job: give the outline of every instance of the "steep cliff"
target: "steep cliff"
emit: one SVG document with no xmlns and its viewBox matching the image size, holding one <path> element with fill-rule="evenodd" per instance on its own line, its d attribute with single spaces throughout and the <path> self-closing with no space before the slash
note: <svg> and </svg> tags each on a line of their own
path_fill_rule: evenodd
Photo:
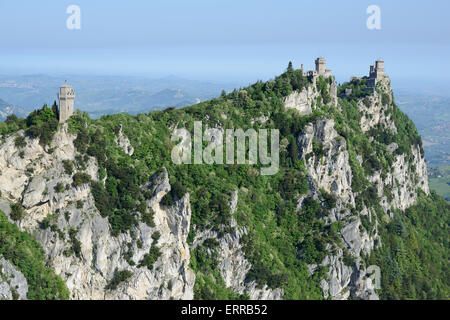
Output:
<svg viewBox="0 0 450 320">
<path fill-rule="evenodd" d="M 16 222 L 21 229 L 33 234 L 43 247 L 49 264 L 65 281 L 73 299 L 193 299 L 194 274 L 189 268 L 189 248 L 185 241 L 189 231 L 191 212 L 188 194 L 170 207 L 160 207 L 161 198 L 171 189 L 165 169 L 143 188 L 150 189 L 153 195 L 148 201 L 148 209 L 154 212 L 154 225 L 150 227 L 142 222 L 134 226 L 130 233 L 113 236 L 108 219 L 101 216 L 96 207 L 89 182 L 75 185 L 72 178 L 64 168 L 64 164 L 75 160 L 74 136 L 67 132 L 67 125 L 63 125 L 54 137 L 53 142 L 55 150 L 51 155 L 45 152 L 39 141 L 26 138 L 27 144 L 19 151 L 14 145 L 15 136 L 9 137 L 1 147 L 1 171 L 0 182 L 2 195 L 15 203 L 20 202 L 26 211 L 25 217 Z M 113 290 L 107 290 L 107 285 L 119 271 L 128 270 L 134 273 L 127 280 L 127 285 L 119 285 Z M 139 263 L 150 250 L 155 241 L 161 252 L 152 267 L 139 267 Z M 98 179 L 98 167 L 94 158 L 88 158 L 84 170 L 91 179 Z M 1 208 L 7 216 L 11 216 L 11 209 L 8 201 L 2 200 Z M 160 238 L 155 240 L 155 233 L 160 233 Z M 58 184 L 63 186 L 63 190 L 58 190 Z M 23 158 L 18 154 L 24 152 Z"/>
</svg>

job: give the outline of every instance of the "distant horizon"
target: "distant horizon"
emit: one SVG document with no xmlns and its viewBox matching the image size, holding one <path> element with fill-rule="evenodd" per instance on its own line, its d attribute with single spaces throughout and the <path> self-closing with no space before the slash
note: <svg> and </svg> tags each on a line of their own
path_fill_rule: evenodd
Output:
<svg viewBox="0 0 450 320">
<path fill-rule="evenodd" d="M 71 16 L 66 12 L 72 2 L 44 0 L 37 2 L 18 0 L 0 3 L 0 74 L 83 74 L 109 76 L 140 76 L 156 78 L 172 74 L 178 77 L 203 81 L 251 83 L 257 80 L 267 80 L 282 72 L 291 60 L 297 69 L 304 63 L 306 71 L 314 69 L 314 59 L 319 56 L 325 56 L 329 67 L 339 82 L 347 81 L 351 76 L 368 74 L 370 64 L 381 57 L 386 63 L 386 72 L 394 79 L 434 79 L 438 82 L 450 80 L 450 38 L 444 36 L 450 32 L 450 1 L 437 0 L 432 3 L 416 0 L 411 1 L 401 0 L 397 1 L 379 0 L 374 3 L 367 0 L 334 2 L 322 0 L 312 2 L 288 0 L 277 2 L 269 0 L 251 0 L 242 2 L 194 0 L 187 2 L 183 0 L 116 2 L 78 0 L 76 4 L 80 9 L 80 29 L 70 30 L 66 23 Z M 370 30 L 366 24 L 369 17 L 367 10 L 373 3 L 380 8 L 380 30 Z"/>
<path fill-rule="evenodd" d="M 30 68 L 21 69 L 2 67 L 0 62 L 0 76 L 36 76 L 40 75 L 57 77 L 64 76 L 74 76 L 78 77 L 82 76 L 97 77 L 121 77 L 155 79 L 175 77 L 179 79 L 183 79 L 206 82 L 227 83 L 232 82 L 244 82 L 253 83 L 260 80 L 265 81 L 273 78 L 285 71 L 289 62 L 293 62 L 295 69 L 299 69 L 303 63 L 305 71 L 314 70 L 314 61 L 318 56 L 310 56 L 310 59 L 302 61 L 298 59 L 288 59 L 282 62 L 273 63 L 265 69 L 256 72 L 250 67 L 241 67 L 238 72 L 221 73 L 219 67 L 217 73 L 212 69 L 208 68 L 209 63 L 198 63 L 202 68 L 212 70 L 208 73 L 190 72 L 173 70 L 147 71 L 137 72 L 125 70 L 119 70 L 113 69 L 109 71 L 101 70 L 93 70 L 87 71 L 88 65 L 84 68 L 63 70 L 60 69 L 56 70 L 41 68 L 34 70 Z M 427 73 L 427 66 L 410 68 L 413 70 L 421 70 L 420 74 L 409 72 L 402 73 L 398 71 L 399 67 L 390 60 L 385 58 L 381 54 L 378 58 L 368 59 L 364 59 L 364 56 L 359 57 L 359 61 L 348 64 L 345 60 L 331 61 L 328 59 L 326 53 L 321 54 L 327 61 L 327 68 L 330 68 L 337 81 L 341 83 L 348 81 L 353 76 L 362 77 L 369 74 L 369 67 L 378 59 L 384 60 L 386 65 L 386 73 L 393 79 L 400 79 L 404 81 L 411 81 L 416 82 L 421 79 L 427 81 L 450 81 L 450 72 L 435 73 L 431 71 Z M 337 63 L 333 69 L 333 62 Z"/>
<path fill-rule="evenodd" d="M 287 64 L 279 73 L 269 76 L 264 79 L 258 78 L 251 78 L 251 76 L 242 77 L 241 79 L 237 78 L 223 78 L 219 76 L 214 78 L 192 78 L 185 75 L 170 74 L 150 75 L 116 74 L 100 74 L 76 73 L 50 72 L 28 73 L 16 74 L 0 72 L 0 78 L 5 77 L 31 77 L 42 76 L 56 78 L 64 78 L 70 83 L 71 77 L 78 80 L 81 78 L 87 78 L 134 79 L 143 79 L 151 81 L 167 79 L 172 79 L 193 82 L 229 86 L 235 86 L 236 89 L 256 83 L 258 81 L 267 81 L 277 76 L 286 70 Z M 392 77 L 387 68 L 386 73 L 391 79 L 394 91 L 416 91 L 420 95 L 425 95 L 446 97 L 450 97 L 450 86 L 448 85 L 450 78 L 435 76 L 431 76 L 427 78 L 421 77 Z M 349 73 L 349 77 L 335 75 L 332 71 L 332 74 L 339 85 L 350 80 L 351 76 L 362 77 L 368 75 L 368 72 L 364 74 Z M 299 69 L 299 66 L 294 66 L 295 69 Z M 305 68 L 305 71 L 310 69 Z"/>
</svg>

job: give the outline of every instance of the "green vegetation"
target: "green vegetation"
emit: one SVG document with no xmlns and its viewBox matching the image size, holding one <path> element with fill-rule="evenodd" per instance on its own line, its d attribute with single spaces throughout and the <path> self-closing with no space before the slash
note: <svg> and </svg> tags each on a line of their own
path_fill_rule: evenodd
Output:
<svg viewBox="0 0 450 320">
<path fill-rule="evenodd" d="M 141 211 L 141 218 L 142 222 L 146 223 L 149 227 L 153 227 L 155 226 L 154 221 L 154 213 L 153 209 L 149 208 L 149 210 Z"/>
<path fill-rule="evenodd" d="M 50 268 L 46 267 L 43 249 L 29 234 L 22 232 L 13 224 L 9 222 L 3 212 L 0 211 L 0 254 L 13 264 L 18 270 L 22 272 L 27 280 L 29 289 L 27 296 L 28 299 L 37 300 L 47 300 L 52 299 L 60 300 L 69 298 L 69 292 L 63 280 L 53 272 Z"/>
<path fill-rule="evenodd" d="M 17 131 L 22 129 L 26 129 L 26 123 L 25 119 L 18 118 L 15 114 L 12 114 L 7 117 L 5 121 L 0 123 L 0 135 L 6 135 L 17 132 Z"/>
<path fill-rule="evenodd" d="M 56 193 L 61 193 L 65 191 L 65 187 L 63 183 L 59 182 L 58 182 L 56 186 L 55 185 L 54 189 Z"/>
<path fill-rule="evenodd" d="M 323 76 L 320 76 L 317 81 L 318 90 L 320 93 L 322 100 L 323 104 L 325 104 L 325 105 L 331 102 L 331 98 L 328 87 L 328 84 L 331 84 L 331 78 L 327 78 L 326 80 Z"/>
<path fill-rule="evenodd" d="M 217 299 L 224 300 L 249 299 L 249 297 L 245 295 L 240 295 L 227 288 L 217 269 L 218 264 L 217 259 L 218 254 L 217 249 L 219 245 L 218 241 L 214 239 L 206 239 L 202 246 L 198 246 L 192 253 L 190 267 L 196 272 L 196 281 L 194 289 L 195 298 L 201 300 L 212 300 Z"/>
<path fill-rule="evenodd" d="M 57 221 L 58 216 L 55 212 L 55 214 L 50 214 L 41 221 L 40 226 L 44 230 L 49 228 L 53 223 Z"/>
<path fill-rule="evenodd" d="M 153 270 L 153 265 L 158 259 L 161 255 L 160 249 L 157 245 L 157 243 L 161 235 L 158 231 L 154 233 L 153 232 L 152 237 L 153 240 L 149 253 L 145 254 L 143 258 L 139 263 L 139 267 L 146 267 L 150 270 Z"/>
<path fill-rule="evenodd" d="M 47 107 L 45 104 L 42 109 L 33 111 L 26 119 L 26 123 L 28 128 L 26 131 L 27 135 L 34 138 L 39 138 L 42 145 L 49 145 L 58 127 L 58 121 L 56 101 L 52 109 Z"/>
<path fill-rule="evenodd" d="M 72 252 L 74 253 L 77 258 L 81 258 L 81 243 L 76 237 L 77 234 L 77 230 L 73 229 L 70 229 L 69 232 L 69 236 L 71 244 L 72 244 L 71 247 Z"/>
<path fill-rule="evenodd" d="M 367 84 L 367 78 L 363 78 L 359 79 L 353 79 L 349 82 L 344 83 L 343 85 L 339 86 L 338 91 L 338 96 L 340 96 L 344 93 L 346 89 L 351 89 L 352 91 L 351 95 L 347 98 L 347 99 L 355 101 L 362 98 L 368 97 L 371 93 Z"/>
<path fill-rule="evenodd" d="M 90 175 L 86 173 L 82 172 L 77 172 L 79 173 L 75 173 L 72 178 L 73 180 L 72 185 L 75 187 L 85 184 L 90 183 L 91 179 Z"/>
<path fill-rule="evenodd" d="M 23 148 L 27 145 L 26 140 L 24 136 L 19 135 L 15 138 L 14 143 L 15 141 L 15 146 L 18 148 Z"/>
<path fill-rule="evenodd" d="M 49 145 L 58 127 L 58 118 L 56 102 L 55 102 L 51 109 L 45 104 L 42 109 L 36 110 L 29 114 L 26 119 L 20 119 L 15 115 L 8 116 L 5 122 L 0 123 L 0 136 L 7 135 L 18 131 L 19 130 L 25 130 L 26 135 L 32 138 L 39 138 L 40 144 L 44 146 Z M 15 143 L 16 147 L 21 148 L 26 147 L 26 142 L 23 136 L 16 136 Z"/>
<path fill-rule="evenodd" d="M 132 276 L 132 272 L 128 270 L 117 271 L 117 269 L 113 277 L 110 282 L 109 282 L 105 288 L 107 290 L 115 290 L 121 284 L 119 283 L 126 282 Z"/>
<path fill-rule="evenodd" d="M 429 187 L 437 192 L 440 195 L 448 202 L 450 202 L 450 166 L 445 166 L 447 167 L 429 168 Z"/>
<path fill-rule="evenodd" d="M 11 205 L 11 213 L 10 215 L 12 220 L 18 221 L 22 220 L 25 217 L 26 213 L 26 212 L 22 206 L 23 205 L 19 202 L 17 202 L 12 204 Z"/>
<path fill-rule="evenodd" d="M 63 160 L 63 166 L 65 170 L 65 172 L 67 175 L 71 175 L 73 174 L 74 166 L 72 161 L 68 160 Z"/>
<path fill-rule="evenodd" d="M 397 212 L 392 220 L 385 225 L 380 227 L 382 242 L 382 247 L 371 254 L 370 263 L 377 265 L 381 268 L 382 282 L 381 298 L 386 299 L 448 299 L 450 292 L 450 275 L 448 265 L 450 248 L 449 244 L 450 224 L 450 204 L 446 203 L 441 197 L 432 192 L 431 196 L 426 196 L 422 193 L 417 204 L 407 209 L 404 214 Z"/>
</svg>

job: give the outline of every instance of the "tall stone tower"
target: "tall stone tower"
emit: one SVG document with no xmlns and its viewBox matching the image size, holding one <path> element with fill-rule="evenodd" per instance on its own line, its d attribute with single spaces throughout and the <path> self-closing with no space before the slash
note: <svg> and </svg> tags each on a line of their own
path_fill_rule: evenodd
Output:
<svg viewBox="0 0 450 320">
<path fill-rule="evenodd" d="M 74 110 L 74 105 L 75 95 L 74 91 L 72 87 L 66 84 L 65 84 L 61 87 L 60 88 L 60 92 L 58 93 L 59 105 L 59 122 L 62 123 L 66 122 L 71 115 L 73 114 Z"/>
<path fill-rule="evenodd" d="M 377 60 L 375 63 L 375 70 L 377 74 L 377 78 L 380 78 L 384 76 L 385 69 L 384 68 L 384 61 L 380 60 Z"/>
<path fill-rule="evenodd" d="M 320 76 L 325 74 L 326 68 L 326 62 L 325 58 L 321 57 L 320 57 L 315 60 L 316 70 L 317 74 Z"/>
<path fill-rule="evenodd" d="M 326 59 L 322 57 L 320 57 L 315 60 L 316 69 L 315 70 L 315 75 L 318 76 L 322 76 L 326 78 L 331 76 L 331 70 L 327 69 L 326 68 Z M 313 71 L 312 73 L 314 73 Z"/>
<path fill-rule="evenodd" d="M 386 78 L 385 74 L 384 61 L 382 60 L 376 60 L 375 65 L 371 65 L 370 67 L 370 71 L 368 81 L 368 86 L 373 89 L 379 81 L 381 81 Z"/>
</svg>

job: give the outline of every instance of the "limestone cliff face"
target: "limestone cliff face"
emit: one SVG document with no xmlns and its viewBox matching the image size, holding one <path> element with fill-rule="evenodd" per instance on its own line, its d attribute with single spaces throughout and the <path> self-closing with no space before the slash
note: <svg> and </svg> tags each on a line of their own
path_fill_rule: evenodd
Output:
<svg viewBox="0 0 450 320">
<path fill-rule="evenodd" d="M 132 156 L 134 153 L 134 149 L 130 142 L 128 137 L 123 134 L 122 130 L 123 130 L 122 126 L 119 127 L 119 132 L 115 139 L 115 143 L 128 155 Z"/>
<path fill-rule="evenodd" d="M 311 124 L 306 127 L 303 133 L 298 138 L 298 143 L 301 156 L 304 160 L 309 174 L 318 187 L 322 188 L 338 197 L 344 202 L 354 205 L 354 197 L 351 191 L 352 177 L 351 169 L 349 165 L 349 156 L 346 147 L 346 143 L 344 137 L 339 137 L 334 128 L 334 121 L 331 119 L 324 119 Z M 313 144 L 318 144 L 322 149 L 324 153 L 323 158 L 315 155 L 313 149 Z"/>
<path fill-rule="evenodd" d="M 234 232 L 228 233 L 221 237 L 218 236 L 218 232 L 209 230 L 198 232 L 191 248 L 194 249 L 208 239 L 218 239 L 219 245 L 218 254 L 219 252 L 218 265 L 220 273 L 227 287 L 240 294 L 247 294 L 253 300 L 278 300 L 282 298 L 284 290 L 280 289 L 271 290 L 265 286 L 260 289 L 255 281 L 247 282 L 245 280 L 251 268 L 251 264 L 246 258 L 242 246 L 240 242 L 243 235 L 248 233 L 245 226 L 238 226 L 234 218 L 231 216 L 231 226 Z M 238 199 L 238 191 L 235 191 L 230 201 L 231 215 L 236 211 Z"/>
<path fill-rule="evenodd" d="M 412 161 L 408 161 L 405 155 L 398 155 L 395 157 L 395 161 L 392 167 L 392 171 L 383 179 L 378 172 L 373 176 L 369 178 L 371 182 L 378 186 L 378 192 L 382 200 L 381 204 L 387 213 L 391 209 L 399 209 L 404 210 L 414 204 L 417 199 L 417 190 L 419 188 L 427 194 L 429 194 L 429 187 L 428 183 L 426 162 L 418 146 L 411 146 L 413 157 Z M 391 197 L 390 199 L 382 192 L 387 188 L 391 190 Z"/>
<path fill-rule="evenodd" d="M 305 162 L 310 179 L 310 190 L 308 196 L 318 199 L 322 190 L 337 197 L 336 207 L 331 210 L 329 216 L 325 218 L 327 223 L 338 221 L 343 225 L 340 234 L 345 248 L 334 248 L 333 253 L 325 258 L 320 264 L 329 268 L 328 279 L 323 279 L 321 283 L 325 299 L 330 296 L 334 299 L 348 299 L 357 282 L 364 287 L 361 292 L 368 293 L 366 298 L 374 299 L 378 298 L 370 281 L 365 285 L 365 273 L 361 266 L 361 262 L 359 258 L 361 253 L 368 254 L 374 247 L 374 241 L 378 235 L 369 236 L 366 231 L 360 228 L 361 224 L 360 216 L 354 216 L 349 209 L 355 205 L 355 195 L 351 189 L 352 174 L 345 140 L 337 134 L 334 128 L 334 121 L 330 119 L 324 119 L 307 126 L 303 134 L 299 136 L 298 141 L 301 157 Z M 353 266 L 346 265 L 343 261 L 343 250 L 347 250 L 357 259 Z M 323 154 L 320 158 L 314 154 L 312 144 L 313 140 L 322 146 Z M 370 215 L 370 211 L 366 209 L 359 215 Z M 318 265 L 309 265 L 312 273 Z M 354 293 L 352 298 L 365 298 L 362 296 Z M 302 205 L 303 196 L 298 203 Z"/>
<path fill-rule="evenodd" d="M 27 300 L 28 285 L 26 280 L 23 274 L 15 268 L 12 264 L 2 257 L 0 255 L 0 300 Z"/>
<path fill-rule="evenodd" d="M 311 113 L 317 106 L 318 102 L 323 102 L 318 88 L 316 79 L 313 79 L 313 83 L 299 91 L 295 91 L 289 95 L 284 99 L 284 105 L 286 109 L 294 109 L 298 111 L 301 115 L 307 115 Z M 334 79 L 329 77 L 330 83 L 326 83 L 326 87 L 327 91 L 330 96 L 330 100 L 329 105 L 337 106 L 338 101 L 337 94 L 337 85 Z"/>
<path fill-rule="evenodd" d="M 191 250 L 208 238 L 218 238 L 217 233 L 210 231 L 200 232 L 191 249 L 187 243 L 191 218 L 190 197 L 188 193 L 171 207 L 161 206 L 161 200 L 171 189 L 165 168 L 143 187 L 152 191 L 153 197 L 146 203 L 154 212 L 154 228 L 141 222 L 129 233 L 113 236 L 108 220 L 102 217 L 96 208 L 89 184 L 72 187 L 72 176 L 64 172 L 64 161 L 73 161 L 77 153 L 73 145 L 74 136 L 69 134 L 65 124 L 56 134 L 53 141 L 55 151 L 51 155 L 35 141 L 27 138 L 27 146 L 20 151 L 14 144 L 15 135 L 11 136 L 0 146 L 0 188 L 3 198 L 0 202 L 0 209 L 10 216 L 10 202 L 21 202 L 27 213 L 23 220 L 16 222 L 21 230 L 34 234 L 43 247 L 49 264 L 66 283 L 71 293 L 71 299 L 193 299 L 193 289 L 195 282 L 195 274 L 189 267 Z M 283 290 L 258 289 L 255 282 L 245 283 L 245 278 L 252 265 L 245 258 L 240 242 L 241 236 L 247 232 L 245 227 L 239 227 L 232 217 L 232 225 L 235 231 L 220 238 L 219 270 L 227 286 L 239 293 L 246 293 L 253 299 L 281 299 Z M 153 241 L 152 236 L 156 231 L 161 235 L 158 241 L 161 254 L 151 270 L 137 265 L 149 251 Z M 106 286 L 116 272 L 129 269 L 132 273 L 131 278 L 113 290 L 107 290 Z M 94 158 L 89 158 L 85 170 L 93 179 L 98 180 L 98 168 Z M 15 270 L 13 283 L 22 281 L 18 292 L 21 298 L 26 297 L 26 280 Z M 80 256 L 69 253 L 72 245 L 71 230 L 76 230 L 75 240 L 80 244 Z M 6 298 L 11 298 L 11 286 L 5 280 L 0 287 L 0 293 Z M 54 228 L 42 229 L 39 224 L 45 219 L 51 219 Z M 236 209 L 238 198 L 236 191 L 230 204 L 233 213 Z M 58 183 L 66 186 L 65 191 L 59 193 L 54 189 Z M 6 260 L 2 261 L 8 270 L 13 270 Z M 129 259 L 124 259 L 124 253 L 129 253 Z M 119 136 L 118 141 L 124 141 L 125 137 Z M 23 158 L 19 155 L 23 151 Z"/>
<path fill-rule="evenodd" d="M 318 199 L 322 190 L 336 197 L 336 207 L 330 210 L 330 215 L 325 218 L 327 224 L 339 220 L 343 226 L 340 233 L 344 244 L 344 248 L 334 248 L 333 253 L 325 258 L 320 265 L 328 267 L 328 278 L 321 281 L 324 297 L 330 297 L 334 299 L 378 299 L 373 283 L 369 278 L 370 274 L 362 261 L 362 255 L 368 256 L 375 247 L 375 243 L 378 238 L 378 220 L 373 209 L 365 207 L 355 216 L 350 209 L 355 207 L 355 199 L 358 194 L 352 191 L 352 171 L 349 161 L 349 155 L 345 139 L 336 132 L 334 120 L 325 118 L 309 124 L 298 137 L 299 156 L 304 161 L 309 178 L 310 188 L 309 194 L 299 198 L 299 208 L 305 196 L 311 196 Z M 382 178 L 381 171 L 377 171 L 374 175 L 366 177 L 377 189 L 381 207 L 389 214 L 394 209 L 404 210 L 416 202 L 419 188 L 428 195 L 429 191 L 425 159 L 418 145 L 412 145 L 411 150 L 414 157 L 408 161 L 405 154 L 395 155 L 393 164 L 389 173 Z M 397 132 L 395 124 L 389 113 L 385 111 L 392 107 L 387 103 L 383 104 L 382 94 L 376 91 L 364 100 L 359 100 L 357 104 L 362 114 L 360 125 L 362 131 L 366 132 L 378 125 L 388 132 Z M 346 265 L 343 261 L 344 250 L 347 250 L 356 261 L 351 265 Z M 388 83 L 382 83 L 382 90 L 389 96 L 389 103 L 393 100 L 392 91 Z M 367 218 L 374 226 L 372 230 L 366 230 L 362 225 L 362 218 Z M 286 100 L 286 107 L 293 107 L 293 98 Z M 393 156 L 397 146 L 394 142 L 389 148 Z M 316 269 L 318 265 L 310 265 L 311 273 Z M 387 199 L 385 190 L 389 190 L 391 198 Z M 305 99 L 301 102 L 296 102 L 296 106 L 302 106 Z M 315 145 L 320 150 L 319 154 L 313 150 Z"/>
<path fill-rule="evenodd" d="M 98 212 L 89 185 L 72 186 L 72 176 L 65 173 L 63 160 L 74 160 L 76 153 L 73 143 L 74 137 L 67 132 L 67 126 L 63 126 L 56 134 L 53 141 L 54 150 L 53 154 L 47 153 L 36 140 L 27 139 L 27 146 L 19 151 L 14 144 L 14 135 L 8 138 L 0 147 L 0 190 L 3 198 L 0 204 L 0 209 L 10 216 L 9 202 L 21 202 L 27 213 L 18 224 L 21 230 L 34 234 L 44 249 L 48 263 L 66 282 L 73 299 L 192 299 L 195 274 L 189 269 L 190 249 L 186 242 L 190 227 L 191 210 L 188 193 L 171 207 L 164 207 L 160 205 L 161 198 L 171 189 L 166 170 L 157 176 L 145 187 L 151 189 L 154 195 L 147 203 L 154 212 L 154 227 L 150 227 L 141 222 L 130 233 L 113 236 L 110 225 Z M 149 252 L 153 240 L 152 235 L 158 231 L 161 236 L 157 243 L 162 254 L 151 269 L 137 266 L 145 254 Z M 116 271 L 128 270 L 132 272 L 131 278 L 114 290 L 105 290 L 106 285 L 114 276 Z M 94 159 L 90 158 L 87 163 L 85 171 L 94 179 L 98 179 L 98 168 Z M 43 230 L 39 224 L 46 218 L 53 222 L 54 227 Z M 80 247 L 79 257 L 70 252 L 74 241 L 79 241 Z M 66 186 L 65 191 L 57 193 L 54 187 L 59 183 Z M 3 281 L 1 294 L 10 297 L 8 289 Z M 26 283 L 20 287 L 20 297 L 24 296 Z M 124 252 L 132 251 L 129 260 L 124 259 Z"/>
<path fill-rule="evenodd" d="M 378 194 L 382 199 L 381 204 L 386 211 L 390 209 L 399 209 L 403 210 L 409 207 L 417 201 L 417 189 L 419 188 L 427 194 L 429 194 L 429 188 L 427 176 L 427 169 L 425 159 L 418 145 L 410 145 L 413 159 L 408 159 L 404 153 L 399 155 L 395 153 L 398 147 L 397 143 L 393 143 L 388 146 L 389 151 L 395 158 L 391 170 L 383 179 L 379 172 L 368 178 L 370 182 L 377 186 L 378 190 Z M 397 133 L 397 129 L 391 115 L 393 96 L 392 90 L 386 76 L 385 81 L 380 82 L 381 93 L 376 91 L 370 96 L 364 99 L 358 100 L 358 107 L 362 113 L 360 125 L 362 131 L 366 132 L 378 125 L 386 132 L 391 133 Z M 383 195 L 386 188 L 392 190 L 390 199 Z M 385 99 L 382 98 L 384 93 Z"/>
<path fill-rule="evenodd" d="M 361 131 L 366 132 L 373 128 L 377 125 L 380 124 L 392 132 L 396 134 L 397 130 L 390 114 L 385 111 L 391 108 L 389 104 L 392 100 L 392 90 L 387 86 L 382 89 L 389 95 L 389 101 L 383 101 L 382 96 L 379 92 L 375 91 L 372 95 L 358 101 L 358 107 L 362 113 L 362 116 L 360 121 Z"/>
<path fill-rule="evenodd" d="M 308 86 L 308 87 L 299 92 L 295 91 L 284 99 L 285 108 L 290 109 L 294 109 L 298 111 L 301 115 L 306 115 L 311 113 L 315 105 L 315 101 L 319 95 L 316 89 L 312 86 Z"/>
<path fill-rule="evenodd" d="M 247 282 L 246 278 L 252 266 L 244 253 L 242 239 L 248 232 L 247 227 L 238 225 L 233 217 L 239 201 L 238 192 L 234 193 L 229 203 L 231 210 L 229 232 L 222 234 L 212 230 L 199 230 L 191 224 L 191 195 L 187 193 L 170 206 L 163 205 L 162 199 L 171 189 L 167 171 L 163 168 L 141 187 L 151 193 L 146 206 L 153 211 L 154 226 L 139 221 L 129 232 L 114 235 L 107 218 L 102 217 L 96 206 L 90 184 L 73 184 L 73 173 L 84 172 L 97 182 L 100 176 L 96 159 L 84 155 L 84 168 L 75 167 L 73 172 L 67 169 L 67 162 L 75 162 L 80 155 L 74 146 L 75 135 L 69 134 L 67 125 L 62 125 L 54 136 L 51 146 L 43 148 L 37 139 L 25 137 L 26 147 L 18 148 L 15 144 L 16 137 L 25 135 L 21 130 L 0 142 L 0 208 L 11 219 L 10 203 L 20 203 L 26 211 L 25 217 L 16 223 L 20 229 L 34 235 L 44 249 L 47 263 L 67 283 L 72 299 L 193 299 L 196 276 L 189 266 L 192 251 L 210 238 L 218 241 L 218 270 L 227 287 L 240 294 L 246 294 L 252 299 L 283 299 L 284 289 L 271 289 L 266 286 L 259 287 L 255 281 Z M 365 206 L 356 210 L 358 193 L 351 188 L 354 180 L 350 159 L 349 144 L 339 131 L 332 116 L 325 115 L 307 124 L 296 138 L 299 155 L 305 166 L 309 187 L 309 193 L 295 200 L 300 209 L 306 197 L 320 200 L 324 192 L 336 198 L 335 205 L 323 219 L 326 225 L 340 221 L 339 235 L 342 247 L 328 247 L 330 253 L 319 264 L 328 268 L 327 276 L 320 282 L 324 298 L 341 299 L 378 299 L 365 259 L 379 242 L 377 217 L 374 209 Z M 375 171 L 366 178 L 376 189 L 382 209 L 389 215 L 393 209 L 404 210 L 416 202 L 418 188 L 429 194 L 425 159 L 418 145 L 411 145 L 411 156 L 396 153 L 398 145 L 394 143 L 386 146 L 393 158 L 392 167 L 388 172 Z M 377 91 L 356 103 L 361 115 L 359 125 L 362 132 L 368 134 L 375 128 L 381 127 L 388 132 L 396 133 L 397 129 L 389 111 L 393 100 L 392 91 L 387 83 L 382 83 L 382 93 Z M 0 299 L 25 298 L 28 290 L 26 278 L 7 261 L 0 256 Z M 310 115 L 323 101 L 315 80 L 311 85 L 286 97 L 284 101 L 286 109 L 295 109 L 302 115 Z M 161 254 L 150 269 L 139 264 L 151 250 L 156 233 L 160 235 L 157 244 Z M 133 146 L 120 128 L 114 141 L 129 157 L 134 154 Z M 332 79 L 326 83 L 329 98 L 327 106 L 339 108 L 336 83 Z M 132 276 L 113 289 L 106 289 L 117 272 L 128 270 Z M 267 115 L 250 120 L 262 124 L 271 120 Z M 216 129 L 211 135 L 218 135 L 217 141 L 222 140 L 223 128 Z M 192 245 L 187 240 L 191 229 L 196 231 Z M 309 265 L 309 269 L 312 274 L 320 265 Z M 362 163 L 362 155 L 356 154 L 357 159 Z M 44 220 L 51 225 L 43 228 Z M 351 255 L 351 263 L 346 258 Z"/>
</svg>

